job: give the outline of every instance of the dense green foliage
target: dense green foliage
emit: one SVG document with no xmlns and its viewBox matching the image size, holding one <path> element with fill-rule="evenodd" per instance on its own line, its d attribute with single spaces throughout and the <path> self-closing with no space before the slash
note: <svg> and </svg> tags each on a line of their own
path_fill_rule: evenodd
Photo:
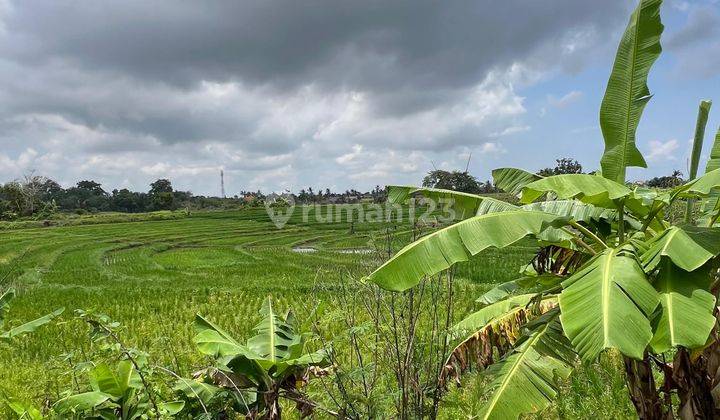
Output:
<svg viewBox="0 0 720 420">
<path fill-rule="evenodd" d="M 90 180 L 84 180 L 69 188 L 64 188 L 51 179 L 31 174 L 20 180 L 8 182 L 0 186 L 0 220 L 43 220 L 56 219 L 70 213 L 85 214 L 89 213 L 110 212 L 135 213 L 184 209 L 188 210 L 219 209 L 236 209 L 240 207 L 262 207 L 265 196 L 262 192 L 242 191 L 231 197 L 217 197 L 195 196 L 189 191 L 179 191 L 174 189 L 169 179 L 158 179 L 150 184 L 148 192 L 136 192 L 125 188 L 106 191 L 101 184 Z M 312 188 L 304 189 L 294 196 L 295 202 L 305 204 L 334 204 L 368 202 L 380 203 L 386 199 L 385 190 L 377 186 L 371 192 L 360 192 L 353 189 L 338 193 L 326 188 L 315 193 Z"/>
<path fill-rule="evenodd" d="M 569 158 L 561 158 L 556 160 L 556 166 L 552 168 L 545 168 L 540 170 L 537 174 L 545 177 L 554 175 L 583 173 L 583 169 L 581 164 L 576 160 Z"/>
<path fill-rule="evenodd" d="M 128 346 L 144 350 L 151 362 L 188 379 L 196 371 L 209 365 L 194 343 L 193 319 L 198 312 L 239 339 L 253 336 L 252 328 L 263 318 L 256 313 L 269 294 L 281 309 L 294 308 L 302 332 L 308 330 L 312 311 L 322 318 L 342 309 L 346 313 L 350 308 L 336 306 L 326 293 L 334 293 L 349 273 L 366 273 L 384 259 L 386 227 L 394 231 L 392 247 L 397 250 L 412 239 L 411 225 L 394 223 L 356 223 L 355 234 L 350 234 L 350 223 L 302 223 L 299 209 L 284 229 L 278 230 L 269 220 L 264 209 L 247 209 L 235 212 L 197 213 L 179 219 L 8 230 L 0 237 L 0 261 L 5 285 L 14 284 L 19 293 L 8 313 L 8 320 L 30 320 L 63 306 L 68 308 L 62 322 L 46 325 L 29 337 L 19 337 L 11 346 L 0 343 L 0 394 L 10 399 L 15 407 L 40 407 L 45 400 L 53 402 L 63 398 L 62 391 L 89 392 L 87 362 L 101 363 L 113 371 L 120 369 L 116 357 L 109 358 L 97 344 L 89 341 L 87 324 L 72 317 L 71 309 L 82 308 L 106 314 L 120 323 L 118 332 Z M 610 360 L 589 368 L 590 379 L 565 381 L 560 390 L 561 401 L 546 415 L 597 416 L 605 412 L 621 416 L 630 412 L 625 391 L 617 385 L 623 381 L 608 368 L 617 362 Z M 534 253 L 533 245 L 520 243 L 500 251 L 490 251 L 458 267 L 456 286 L 456 322 L 468 312 L 476 296 L 514 277 L 519 264 Z M 445 411 L 448 418 L 463 415 L 476 403 L 475 391 L 485 380 L 477 376 L 476 385 L 447 395 L 452 404 Z M 311 383 L 310 394 L 332 408 L 322 388 Z M 378 389 L 378 399 L 392 398 L 392 381 Z M 170 389 L 177 379 L 165 373 L 167 400 L 177 397 Z M 382 249 L 381 254 L 345 253 L 341 249 Z M 319 277 L 326 286 L 319 296 L 312 291 Z M 293 252 L 294 247 L 313 247 L 317 252 Z M 346 358 L 350 349 L 337 347 L 340 357 Z M 316 309 L 317 297 L 328 303 Z M 340 334 L 343 327 L 329 321 Z M 7 405 L 2 412 L 6 418 L 10 409 Z M 308 344 L 319 348 L 317 341 Z"/>
<path fill-rule="evenodd" d="M 173 210 L 193 202 L 203 205 L 203 197 L 193 197 L 190 192 L 174 191 L 170 182 L 163 178 L 152 183 L 148 192 L 133 192 L 127 189 L 114 190 L 110 192 L 105 191 L 100 183 L 89 180 L 80 181 L 75 186 L 65 189 L 53 180 L 39 176 L 30 175 L 21 180 L 6 183 L 0 187 L 0 219 L 12 220 L 21 217 L 31 217 L 37 219 L 49 219 L 58 211 L 83 213 L 105 211 L 112 211 L 132 213 L 163 210 Z"/>
<path fill-rule="evenodd" d="M 402 249 L 367 278 L 384 289 L 396 292 L 410 291 L 425 280 L 490 248 L 502 249 L 530 236 L 541 249 L 520 278 L 497 287 L 477 300 L 482 308 L 455 326 L 455 346 L 442 374 L 457 380 L 469 367 L 485 368 L 493 379 L 486 390 L 489 399 L 476 410 L 479 419 L 507 419 L 541 411 L 556 398 L 559 381 L 568 377 L 579 361 L 593 361 L 610 348 L 623 356 L 628 390 L 640 419 L 690 418 L 717 418 L 720 414 L 720 398 L 712 390 L 720 388 L 720 327 L 717 307 L 720 256 L 720 208 L 715 197 L 720 188 L 720 169 L 712 169 L 711 161 L 705 174 L 696 179 L 710 104 L 703 100 L 699 108 L 689 181 L 665 190 L 626 186 L 626 167 L 647 165 L 634 140 L 643 109 L 651 97 L 646 82 L 650 68 L 661 52 L 660 0 L 641 0 L 633 13 L 619 47 L 599 116 L 606 147 L 600 162 L 603 173 L 588 174 L 547 172 L 538 176 L 519 169 L 503 168 L 493 172 L 496 186 L 518 196 L 523 206 L 482 205 L 486 198 L 430 188 L 390 187 L 391 201 L 418 195 L 429 201 L 456 196 L 463 220 L 421 238 Z M 676 204 L 686 205 L 684 224 L 675 225 L 666 221 L 666 210 Z M 700 218 L 695 218 L 695 200 L 702 201 Z"/>
<path fill-rule="evenodd" d="M 477 178 L 467 172 L 438 170 L 436 169 L 428 173 L 424 178 L 422 182 L 423 187 L 442 189 L 476 194 L 483 193 L 494 193 L 498 191 L 490 181 L 482 182 L 478 181 Z"/>
</svg>

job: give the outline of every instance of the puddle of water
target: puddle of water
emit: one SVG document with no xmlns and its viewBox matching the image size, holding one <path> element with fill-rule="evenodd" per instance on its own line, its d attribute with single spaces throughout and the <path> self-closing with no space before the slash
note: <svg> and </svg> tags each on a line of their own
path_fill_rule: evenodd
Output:
<svg viewBox="0 0 720 420">
<path fill-rule="evenodd" d="M 302 247 L 293 247 L 292 250 L 293 252 L 300 253 L 312 253 L 317 252 L 317 249 L 312 247 L 304 247 L 300 246 Z"/>
<path fill-rule="evenodd" d="M 331 251 L 342 254 L 370 254 L 376 251 L 374 249 L 364 248 L 347 248 L 343 249 L 336 249 Z M 301 253 L 314 253 L 319 250 L 313 247 L 303 246 L 292 247 L 292 252 Z"/>
<path fill-rule="evenodd" d="M 374 250 L 373 249 L 365 248 L 357 248 L 353 249 L 339 249 L 334 251 L 343 254 L 370 254 L 374 252 Z"/>
</svg>

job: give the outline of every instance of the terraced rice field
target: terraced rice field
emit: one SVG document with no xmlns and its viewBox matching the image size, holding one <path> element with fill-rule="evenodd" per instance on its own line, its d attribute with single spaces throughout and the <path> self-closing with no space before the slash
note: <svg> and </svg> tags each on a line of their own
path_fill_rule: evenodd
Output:
<svg viewBox="0 0 720 420">
<path fill-rule="evenodd" d="M 15 322 L 30 319 L 60 307 L 67 308 L 62 320 L 8 345 L 0 343 L 0 394 L 38 402 L 57 399 L 58 389 L 66 389 L 73 381 L 69 366 L 88 360 L 93 351 L 84 325 L 72 316 L 76 308 L 106 314 L 124 325 L 123 337 L 129 345 L 147 351 L 153 361 L 186 376 L 203 363 L 192 343 L 194 314 L 205 314 L 238 337 L 245 337 L 258 319 L 257 311 L 265 296 L 272 295 L 280 308 L 292 307 L 300 313 L 308 313 L 341 281 L 366 275 L 387 257 L 388 248 L 397 249 L 410 241 L 413 232 L 410 225 L 399 223 L 349 223 L 346 218 L 335 223 L 302 222 L 298 210 L 283 229 L 279 229 L 270 221 L 264 208 L 229 212 L 199 213 L 175 220 L 9 230 L 0 233 L 0 274 L 4 287 L 12 285 L 20 292 L 8 317 Z M 528 260 L 534 249 L 532 244 L 523 243 L 503 250 L 488 252 L 461 266 L 458 271 L 456 314 L 458 318 L 467 314 L 477 296 L 497 283 L 514 278 L 521 263 Z M 626 401 L 619 404 L 614 400 L 625 398 L 623 389 L 616 390 L 599 365 L 593 371 L 597 378 L 587 383 L 568 383 L 568 398 L 552 409 L 555 416 L 567 411 L 590 415 L 615 404 L 617 414 L 628 408 Z M 453 397 L 461 400 L 472 390 L 472 386 Z M 324 285 L 323 292 L 312 292 L 316 284 Z"/>
</svg>

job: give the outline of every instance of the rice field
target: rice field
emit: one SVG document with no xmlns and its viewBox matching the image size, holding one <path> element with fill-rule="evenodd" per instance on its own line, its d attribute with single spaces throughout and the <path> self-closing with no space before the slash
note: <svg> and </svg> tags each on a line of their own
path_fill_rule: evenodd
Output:
<svg viewBox="0 0 720 420">
<path fill-rule="evenodd" d="M 20 292 L 7 317 L 15 324 L 61 307 L 67 308 L 61 320 L 9 344 L 0 343 L 0 397 L 11 397 L 40 404 L 57 399 L 60 390 L 73 386 L 72 365 L 89 361 L 94 351 L 88 337 L 88 328 L 72 316 L 75 308 L 105 314 L 123 325 L 122 338 L 131 346 L 146 351 L 154 362 L 187 377 L 204 362 L 192 343 L 194 314 L 201 313 L 243 339 L 259 319 L 257 312 L 263 299 L 271 295 L 280 308 L 292 307 L 301 314 L 311 312 L 334 285 L 351 278 L 358 279 L 372 271 L 389 253 L 408 243 L 416 232 L 411 225 L 395 222 L 358 223 L 341 218 L 333 223 L 303 222 L 297 210 L 282 230 L 275 227 L 263 208 L 234 211 L 197 213 L 171 219 L 53 227 L 12 229 L 0 231 L 0 275 L 4 287 L 13 286 Z M 612 367 L 618 362 L 611 357 L 584 369 L 587 374 L 570 377 L 558 403 L 540 417 L 548 418 L 630 417 L 633 413 L 620 377 Z M 532 243 L 521 243 L 501 251 L 489 251 L 458 267 L 455 317 L 460 318 L 472 309 L 475 298 L 494 284 L 515 278 L 520 265 L 533 255 Z M 447 395 L 447 417 L 465 416 L 472 410 L 483 381 L 482 375 L 470 375 L 464 387 Z M 317 284 L 323 284 L 322 292 L 314 291 Z"/>
</svg>

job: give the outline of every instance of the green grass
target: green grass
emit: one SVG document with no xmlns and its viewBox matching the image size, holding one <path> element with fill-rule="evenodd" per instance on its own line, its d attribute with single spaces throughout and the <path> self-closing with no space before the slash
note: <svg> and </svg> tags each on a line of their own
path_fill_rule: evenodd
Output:
<svg viewBox="0 0 720 420">
<path fill-rule="evenodd" d="M 73 364 L 92 359 L 93 349 L 87 337 L 87 328 L 71 316 L 76 308 L 107 314 L 124 325 L 122 335 L 129 345 L 147 351 L 153 361 L 186 376 L 206 364 L 192 344 L 194 314 L 202 313 L 243 340 L 258 320 L 257 311 L 265 297 L 271 294 L 281 308 L 293 307 L 301 313 L 311 310 L 324 293 L 332 293 L 334 285 L 349 277 L 360 278 L 380 264 L 387 252 L 386 232 L 394 232 L 390 247 L 395 250 L 412 240 L 411 226 L 394 223 L 355 223 L 353 235 L 347 220 L 336 223 L 303 223 L 297 210 L 284 230 L 275 228 L 262 208 L 237 211 L 197 213 L 168 220 L 153 220 L 105 223 L 5 230 L 0 237 L 0 277 L 5 277 L 3 287 L 15 286 L 20 292 L 8 315 L 16 324 L 63 306 L 67 309 L 61 320 L 8 345 L 0 343 L 0 394 L 38 403 L 57 399 L 60 391 L 72 385 L 68 360 L 60 355 L 71 353 Z M 625 417 L 633 413 L 613 358 L 583 369 L 565 384 L 559 400 L 544 416 L 568 418 Z M 489 251 L 458 267 L 456 317 L 461 318 L 472 308 L 474 299 L 495 283 L 510 280 L 533 253 L 532 243 L 521 243 L 505 249 Z M 467 415 L 482 383 L 481 375 L 470 375 L 464 388 L 449 393 L 447 415 Z M 341 253 L 340 249 L 371 249 L 379 251 L 367 254 Z M 292 251 L 295 246 L 315 247 L 316 252 L 302 254 Z M 319 296 L 312 291 L 317 281 L 326 286 Z"/>
<path fill-rule="evenodd" d="M 27 218 L 22 220 L 12 221 L 0 221 L 0 230 L 19 229 L 24 229 L 38 227 L 65 226 L 71 226 L 93 224 L 118 223 L 137 221 L 162 220 L 170 220 L 182 218 L 188 215 L 186 211 L 182 210 L 175 211 L 158 211 L 147 213 L 130 213 L 108 212 L 93 214 L 85 214 L 81 215 L 69 213 L 59 213 L 55 214 L 49 219 L 33 219 Z"/>
</svg>

